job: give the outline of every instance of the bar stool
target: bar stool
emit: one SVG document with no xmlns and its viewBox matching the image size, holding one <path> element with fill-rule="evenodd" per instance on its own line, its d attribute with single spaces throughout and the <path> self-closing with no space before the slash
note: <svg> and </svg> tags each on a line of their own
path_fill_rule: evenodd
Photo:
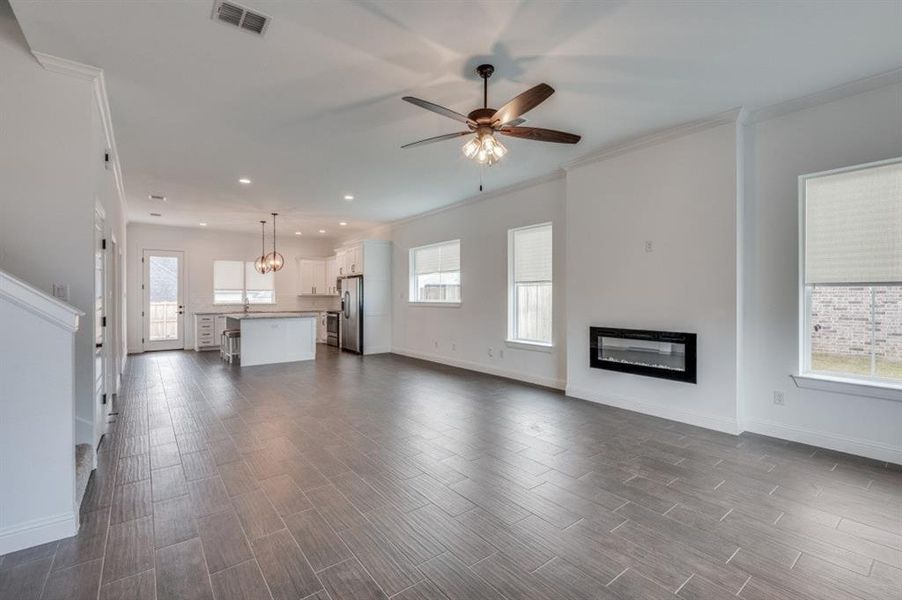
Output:
<svg viewBox="0 0 902 600">
<path fill-rule="evenodd" d="M 240 359 L 240 329 L 226 329 L 221 333 L 220 354 L 222 360 L 227 360 L 230 365 L 236 357 Z"/>
</svg>

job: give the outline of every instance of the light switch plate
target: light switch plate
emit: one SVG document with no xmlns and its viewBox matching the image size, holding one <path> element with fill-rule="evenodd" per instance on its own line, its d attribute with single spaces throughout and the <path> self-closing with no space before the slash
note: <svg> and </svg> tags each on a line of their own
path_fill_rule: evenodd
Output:
<svg viewBox="0 0 902 600">
<path fill-rule="evenodd" d="M 69 286 L 65 284 L 57 283 L 52 283 L 52 295 L 57 298 L 64 301 L 68 301 L 69 295 Z"/>
</svg>

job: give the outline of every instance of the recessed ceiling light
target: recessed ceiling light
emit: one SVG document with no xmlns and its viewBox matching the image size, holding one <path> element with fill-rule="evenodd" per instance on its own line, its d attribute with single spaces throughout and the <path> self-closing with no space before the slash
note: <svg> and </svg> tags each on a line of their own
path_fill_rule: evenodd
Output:
<svg viewBox="0 0 902 600">
<path fill-rule="evenodd" d="M 239 183 L 247 185 L 247 184 L 251 184 L 253 182 L 248 178 L 240 178 L 239 181 Z"/>
<path fill-rule="evenodd" d="M 160 213 L 150 213 L 150 216 L 155 217 L 160 217 L 163 215 Z"/>
<path fill-rule="evenodd" d="M 150 196 L 149 194 L 149 199 L 157 201 L 166 201 L 166 197 L 164 195 L 156 194 L 151 194 Z"/>
<path fill-rule="evenodd" d="M 350 194 L 346 194 L 343 198 L 347 201 L 352 201 L 354 200 L 354 196 Z"/>
<path fill-rule="evenodd" d="M 302 234 L 302 232 L 300 231 L 296 231 L 295 234 L 297 236 L 301 236 Z"/>
<path fill-rule="evenodd" d="M 327 230 L 321 229 L 319 231 L 320 234 L 325 234 Z"/>
<path fill-rule="evenodd" d="M 201 222 L 198 224 L 202 227 L 206 227 L 208 224 L 205 222 Z"/>
<path fill-rule="evenodd" d="M 348 225 L 347 224 L 346 222 L 345 222 L 339 222 L 339 225 L 343 227 Z"/>
</svg>

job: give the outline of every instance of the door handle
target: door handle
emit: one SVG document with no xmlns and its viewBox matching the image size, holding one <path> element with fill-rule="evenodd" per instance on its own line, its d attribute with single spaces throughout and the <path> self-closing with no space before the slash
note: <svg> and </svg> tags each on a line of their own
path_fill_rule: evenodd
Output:
<svg viewBox="0 0 902 600">
<path fill-rule="evenodd" d="M 103 344 L 101 343 L 95 343 L 95 348 L 98 349 L 103 347 Z"/>
<path fill-rule="evenodd" d="M 345 318 L 349 318 L 349 302 L 350 304 L 349 292 L 346 291 L 344 295 L 343 302 L 343 309 Z"/>
</svg>

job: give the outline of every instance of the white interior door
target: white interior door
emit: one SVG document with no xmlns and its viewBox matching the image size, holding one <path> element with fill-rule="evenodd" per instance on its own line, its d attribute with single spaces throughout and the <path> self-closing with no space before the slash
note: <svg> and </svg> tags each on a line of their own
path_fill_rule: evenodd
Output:
<svg viewBox="0 0 902 600">
<path fill-rule="evenodd" d="M 106 393 L 109 395 L 118 393 L 118 381 L 120 358 L 120 335 L 119 328 L 121 311 L 119 305 L 119 290 L 120 286 L 119 267 L 119 248 L 116 240 L 111 236 L 107 245 L 105 274 L 107 281 L 106 292 L 107 338 L 109 347 L 106 352 L 107 360 L 104 367 L 107 381 L 106 386 Z"/>
<path fill-rule="evenodd" d="M 95 215 L 95 254 L 94 258 L 95 266 L 94 297 L 95 297 L 94 316 L 95 351 L 94 358 L 94 413 L 93 417 L 94 433 L 94 445 L 97 446 L 104 431 L 104 425 L 106 413 L 106 370 L 108 366 L 107 358 L 109 350 L 106 322 L 107 294 L 107 284 L 106 243 L 104 235 L 105 218 L 101 210 L 96 210 Z"/>
<path fill-rule="evenodd" d="M 179 349 L 184 348 L 184 255 L 182 251 L 167 251 L 145 250 L 143 255 L 144 287 L 144 341 L 143 346 L 145 351 Z"/>
</svg>

